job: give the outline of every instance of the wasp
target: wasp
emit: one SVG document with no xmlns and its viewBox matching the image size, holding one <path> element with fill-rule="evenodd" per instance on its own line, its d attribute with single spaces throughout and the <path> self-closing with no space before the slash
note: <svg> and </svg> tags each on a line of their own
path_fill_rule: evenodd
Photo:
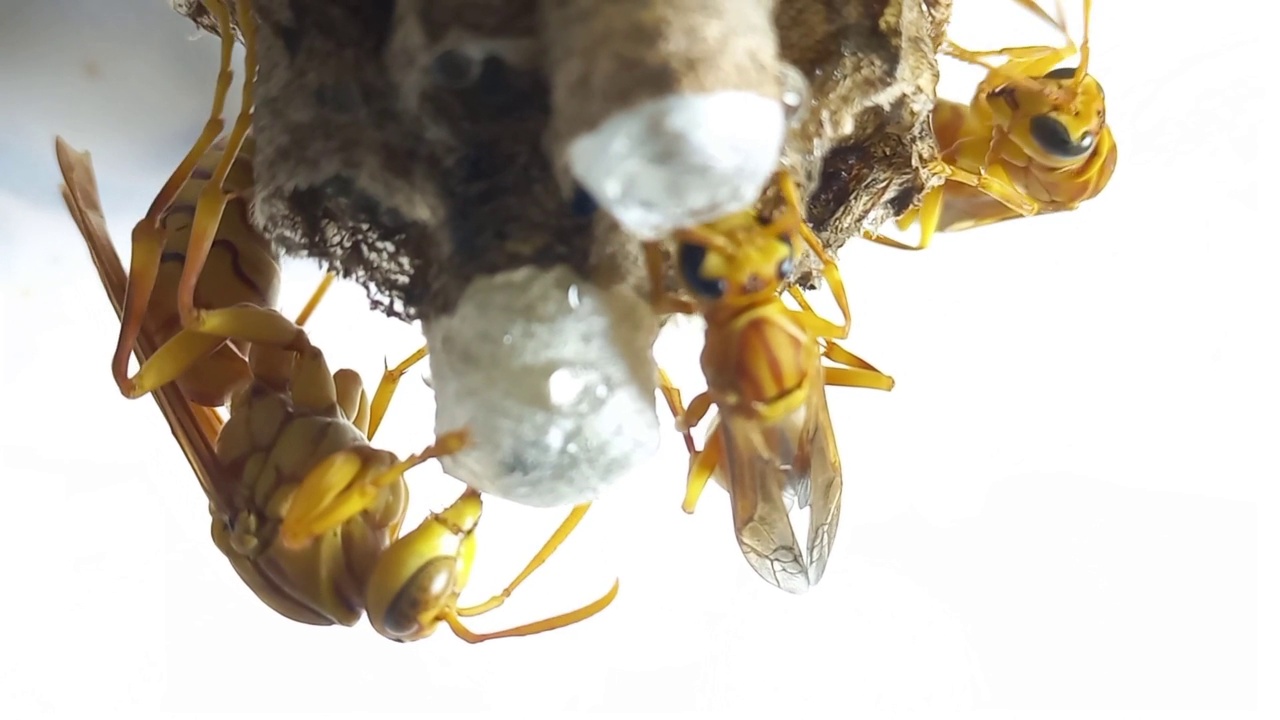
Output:
<svg viewBox="0 0 1280 720">
<path fill-rule="evenodd" d="M 480 494 L 468 488 L 453 504 L 401 537 L 400 531 L 409 498 L 404 473 L 429 460 L 457 452 L 468 442 L 465 430 L 446 433 L 425 449 L 403 460 L 370 445 L 401 374 L 428 354 L 425 347 L 384 375 L 371 403 L 358 374 L 345 368 L 331 374 L 321 351 L 312 344 L 301 327 L 329 286 L 322 282 L 295 323 L 271 308 L 254 307 L 254 317 L 273 315 L 298 329 L 291 344 L 258 344 L 229 320 L 219 337 L 246 344 L 249 382 L 233 393 L 225 421 L 216 408 L 191 401 L 174 381 L 150 389 L 210 502 L 213 541 L 256 597 L 283 616 L 305 624 L 353 626 L 364 613 L 381 636 L 403 642 L 425 638 L 443 621 L 466 642 L 537 633 L 578 622 L 604 610 L 616 594 L 617 586 L 595 603 L 557 617 L 495 633 L 477 634 L 465 627 L 458 618 L 486 612 L 502 604 L 520 582 L 547 559 L 578 523 L 589 506 L 576 506 L 549 541 L 508 588 L 485 603 L 470 607 L 457 606 L 475 556 L 475 532 L 483 509 Z M 56 152 L 64 180 L 63 198 L 87 246 L 112 305 L 123 322 L 131 284 L 106 229 L 91 158 L 57 138 Z M 133 350 L 144 367 L 174 343 L 154 334 L 155 321 L 141 323 Z M 200 279 L 210 287 L 239 281 L 225 268 L 209 264 Z M 172 375 L 199 379 L 194 357 L 170 366 Z"/>
<path fill-rule="evenodd" d="M 765 223 L 752 209 L 735 213 L 708 224 L 674 233 L 680 282 L 692 300 L 664 291 L 655 272 L 661 260 L 652 243 L 648 247 L 656 306 L 670 312 L 698 312 L 707 323 L 701 363 L 708 389 L 692 399 L 687 409 L 667 374 L 659 369 L 659 385 L 691 454 L 683 510 L 691 514 L 708 480 L 713 477 L 730 493 L 734 525 L 740 548 L 751 567 L 765 580 L 787 592 L 802 593 L 821 581 L 839 522 L 843 479 L 825 388 L 839 386 L 891 390 L 895 381 L 836 343 L 848 336 L 851 320 L 844 285 L 833 261 L 802 217 L 795 183 L 785 170 L 773 177 L 784 202 L 780 214 Z M 839 325 L 818 315 L 790 282 L 797 254 L 806 246 L 824 263 L 822 273 L 844 318 Z M 705 447 L 697 451 L 691 432 L 715 404 L 719 412 L 709 425 Z M 809 509 L 809 529 L 803 548 L 789 517 L 793 508 Z M 783 303 L 783 287 L 801 306 L 796 310 Z"/>
<path fill-rule="evenodd" d="M 917 250 L 927 248 L 934 233 L 970 229 L 1014 218 L 1072 210 L 1101 193 L 1115 173 L 1117 146 L 1106 120 L 1104 92 L 1100 83 L 1088 73 L 1090 0 L 1084 0 L 1083 38 L 1078 48 L 1070 37 L 1059 5 L 1056 19 L 1032 0 L 1013 0 L 1062 32 L 1066 42 L 1062 47 L 1028 46 L 986 51 L 969 51 L 946 39 L 941 53 L 988 70 L 969 105 L 939 99 L 931 117 L 941 154 L 931 170 L 945 181 L 925 194 L 919 205 L 898 217 L 899 231 L 918 223 L 921 237 L 917 246 L 908 245 L 871 231 L 863 234 L 872 241 L 902 249 Z M 1078 53 L 1080 62 L 1074 67 L 1058 66 Z M 989 64 L 987 57 L 1007 57 L 1002 65 Z"/>
</svg>

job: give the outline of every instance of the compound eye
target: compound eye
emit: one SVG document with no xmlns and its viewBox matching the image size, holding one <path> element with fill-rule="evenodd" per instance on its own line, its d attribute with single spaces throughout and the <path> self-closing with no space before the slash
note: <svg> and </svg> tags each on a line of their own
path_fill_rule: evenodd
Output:
<svg viewBox="0 0 1280 720">
<path fill-rule="evenodd" d="M 680 243 L 678 249 L 678 266 L 682 281 L 691 292 L 701 297 L 709 299 L 719 299 L 725 294 L 727 284 L 724 279 L 708 279 L 702 276 L 700 271 L 706 256 L 706 248 L 699 245 L 688 243 Z"/>
<path fill-rule="evenodd" d="M 1068 80 L 1073 79 L 1077 69 L 1076 67 L 1063 67 L 1054 69 L 1042 76 L 1044 79 L 1061 80 Z"/>
<path fill-rule="evenodd" d="M 1060 121 L 1048 115 L 1037 115 L 1030 120 L 1030 129 L 1033 139 L 1047 152 L 1061 158 L 1077 158 L 1088 154 L 1093 148 L 1095 140 L 1093 133 L 1086 131 L 1078 139 L 1072 138 L 1068 130 Z"/>
</svg>

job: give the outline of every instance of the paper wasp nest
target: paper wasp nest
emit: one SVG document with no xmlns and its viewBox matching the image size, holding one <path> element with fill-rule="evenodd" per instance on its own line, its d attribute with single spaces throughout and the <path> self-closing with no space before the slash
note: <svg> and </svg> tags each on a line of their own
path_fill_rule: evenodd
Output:
<svg viewBox="0 0 1280 720">
<path fill-rule="evenodd" d="M 477 489 L 531 505 L 558 505 L 589 500 L 658 447 L 651 347 L 659 324 L 645 301 L 648 289 L 640 239 L 627 233 L 570 180 L 558 131 L 574 95 L 563 87 L 563 78 L 583 76 L 548 64 L 575 62 L 547 47 L 559 29 L 547 19 L 617 12 L 656 16 L 696 7 L 702 23 L 668 23 L 667 29 L 757 45 L 721 84 L 729 90 L 755 90 L 763 109 L 777 101 L 785 70 L 802 79 L 782 154 L 809 195 L 809 218 L 829 249 L 839 248 L 865 224 L 876 225 L 908 209 L 935 180 L 919 169 L 937 152 L 928 119 L 937 78 L 936 51 L 950 13 L 950 0 L 686 0 L 584 4 L 574 0 L 255 0 L 259 61 L 254 123 L 256 140 L 254 221 L 289 255 L 310 257 L 365 286 L 374 307 L 392 316 L 424 323 L 438 400 L 437 430 L 469 424 L 481 448 L 446 462 L 445 469 Z M 200 0 L 173 0 L 173 7 L 212 33 L 217 27 Z M 706 72 L 687 82 L 667 71 L 650 79 L 689 93 L 704 90 Z M 775 21 L 728 27 L 750 11 Z M 646 58 L 637 56 L 634 83 L 645 83 Z M 797 282 L 813 285 L 812 267 L 802 265 Z M 661 45 L 651 44 L 633 51 L 655 55 Z M 778 148 L 761 145 L 766 159 Z"/>
</svg>

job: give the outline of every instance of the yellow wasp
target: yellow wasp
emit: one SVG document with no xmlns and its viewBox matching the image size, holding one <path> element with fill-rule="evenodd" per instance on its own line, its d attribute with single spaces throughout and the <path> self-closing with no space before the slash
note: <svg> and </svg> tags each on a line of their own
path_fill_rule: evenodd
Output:
<svg viewBox="0 0 1280 720">
<path fill-rule="evenodd" d="M 692 455 L 683 510 L 691 514 L 706 483 L 713 476 L 730 494 L 735 530 L 743 555 L 761 577 L 783 590 L 801 594 L 821 580 L 838 526 L 842 491 L 842 472 L 825 391 L 827 385 L 891 390 L 895 381 L 834 342 L 848 336 L 850 318 L 847 300 L 838 270 L 802 217 L 797 192 L 790 175 L 782 170 L 775 177 L 785 205 L 781 215 L 765 225 L 753 211 L 739 212 L 712 223 L 676 233 L 676 257 L 683 286 L 693 297 L 693 303 L 660 290 L 657 248 L 649 246 L 650 272 L 654 279 L 655 305 L 668 312 L 699 312 L 706 321 L 705 343 L 700 362 L 709 388 L 684 408 L 679 392 L 660 370 L 660 386 Z M 823 274 L 845 319 L 839 326 L 817 315 L 794 286 L 788 289 L 802 309 L 791 309 L 782 302 L 781 291 L 791 274 L 801 241 L 824 261 Z M 719 409 L 702 451 L 697 451 L 689 430 L 701 421 L 714 403 Z M 809 535 L 802 546 L 789 519 L 792 507 L 809 508 Z"/>
<path fill-rule="evenodd" d="M 464 627 L 458 617 L 483 613 L 500 605 L 519 583 L 548 558 L 578 523 L 588 506 L 577 506 L 517 579 L 498 596 L 471 608 L 458 608 L 458 597 L 469 579 L 482 505 L 479 493 L 469 489 L 451 506 L 400 537 L 409 494 L 402 474 L 429 459 L 459 451 L 467 442 L 464 430 L 441 435 L 435 444 L 404 460 L 369 445 L 401 374 L 427 354 L 425 347 L 384 376 L 371 404 L 358 375 L 348 369 L 330 373 L 324 358 L 300 327 L 329 285 L 320 285 L 296 325 L 271 308 L 252 306 L 224 309 L 217 324 L 201 332 L 247 346 L 248 382 L 233 393 L 225 422 L 216 409 L 189 401 L 175 382 L 152 383 L 151 390 L 210 502 L 213 540 L 245 582 L 264 603 L 286 617 L 302 623 L 354 625 L 366 611 L 379 634 L 401 642 L 429 636 L 442 620 L 467 642 L 541 632 L 578 622 L 605 609 L 617 592 L 617 584 L 597 602 L 564 615 L 496 633 L 476 634 Z M 123 322 L 133 281 L 125 272 L 107 232 L 89 154 L 75 151 L 58 137 L 56 151 L 64 179 L 63 198 L 88 247 L 107 294 Z M 145 368 L 169 348 L 197 346 L 198 337 L 184 342 L 179 335 L 165 341 L 151 330 L 159 324 L 144 314 L 133 349 Z M 247 318 L 278 328 L 291 328 L 288 343 L 260 343 L 236 323 Z M 168 376 L 200 380 L 197 354 L 172 353 L 163 365 Z M 225 266 L 207 265 L 200 284 L 219 288 L 242 281 Z"/>
<path fill-rule="evenodd" d="M 1013 0 L 1060 30 L 1066 39 L 1064 47 L 1030 46 L 978 52 L 966 50 L 947 40 L 943 53 L 989 70 L 969 105 L 939 99 L 931 117 L 942 157 L 932 170 L 947 181 L 926 193 L 919 207 L 902 214 L 897 223 L 901 231 L 918 222 L 921 232 L 919 246 L 907 245 L 875 233 L 865 233 L 868 239 L 898 248 L 916 250 L 926 248 L 935 232 L 960 231 L 1013 218 L 1071 210 L 1101 193 L 1113 176 L 1117 160 L 1117 147 L 1105 115 L 1105 95 L 1099 82 L 1088 73 L 1090 0 L 1084 0 L 1084 37 L 1078 49 L 1070 38 L 1059 6 L 1056 20 L 1032 0 Z M 983 59 L 994 55 L 1009 58 L 1003 65 L 990 65 Z M 1057 67 L 1078 52 L 1080 60 L 1076 67 Z"/>
</svg>

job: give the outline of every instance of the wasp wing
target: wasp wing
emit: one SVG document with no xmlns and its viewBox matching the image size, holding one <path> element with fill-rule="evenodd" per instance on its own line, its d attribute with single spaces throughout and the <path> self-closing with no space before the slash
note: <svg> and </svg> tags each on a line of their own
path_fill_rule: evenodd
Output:
<svg viewBox="0 0 1280 720">
<path fill-rule="evenodd" d="M 128 277 L 108 232 L 90 155 L 87 151 L 77 151 L 59 136 L 56 140 L 56 154 L 64 181 L 61 191 L 65 203 L 87 246 L 104 288 L 118 316 L 122 318 L 124 298 L 127 290 Z M 220 466 L 215 451 L 216 441 L 224 420 L 213 409 L 192 405 L 172 382 L 152 394 L 210 501 L 225 507 L 219 492 L 216 475 Z M 138 337 L 135 354 L 142 363 L 157 350 L 160 344 L 144 329 Z"/>
<path fill-rule="evenodd" d="M 816 374 L 814 385 L 806 404 L 774 424 L 765 424 L 735 413 L 721 415 L 712 430 L 719 433 L 724 453 L 715 479 L 729 491 L 737 538 L 745 558 L 762 578 L 783 590 L 800 595 L 821 581 L 839 522 L 842 479 L 820 374 Z M 792 510 L 808 510 L 810 531 L 803 551 L 791 520 Z"/>
</svg>

